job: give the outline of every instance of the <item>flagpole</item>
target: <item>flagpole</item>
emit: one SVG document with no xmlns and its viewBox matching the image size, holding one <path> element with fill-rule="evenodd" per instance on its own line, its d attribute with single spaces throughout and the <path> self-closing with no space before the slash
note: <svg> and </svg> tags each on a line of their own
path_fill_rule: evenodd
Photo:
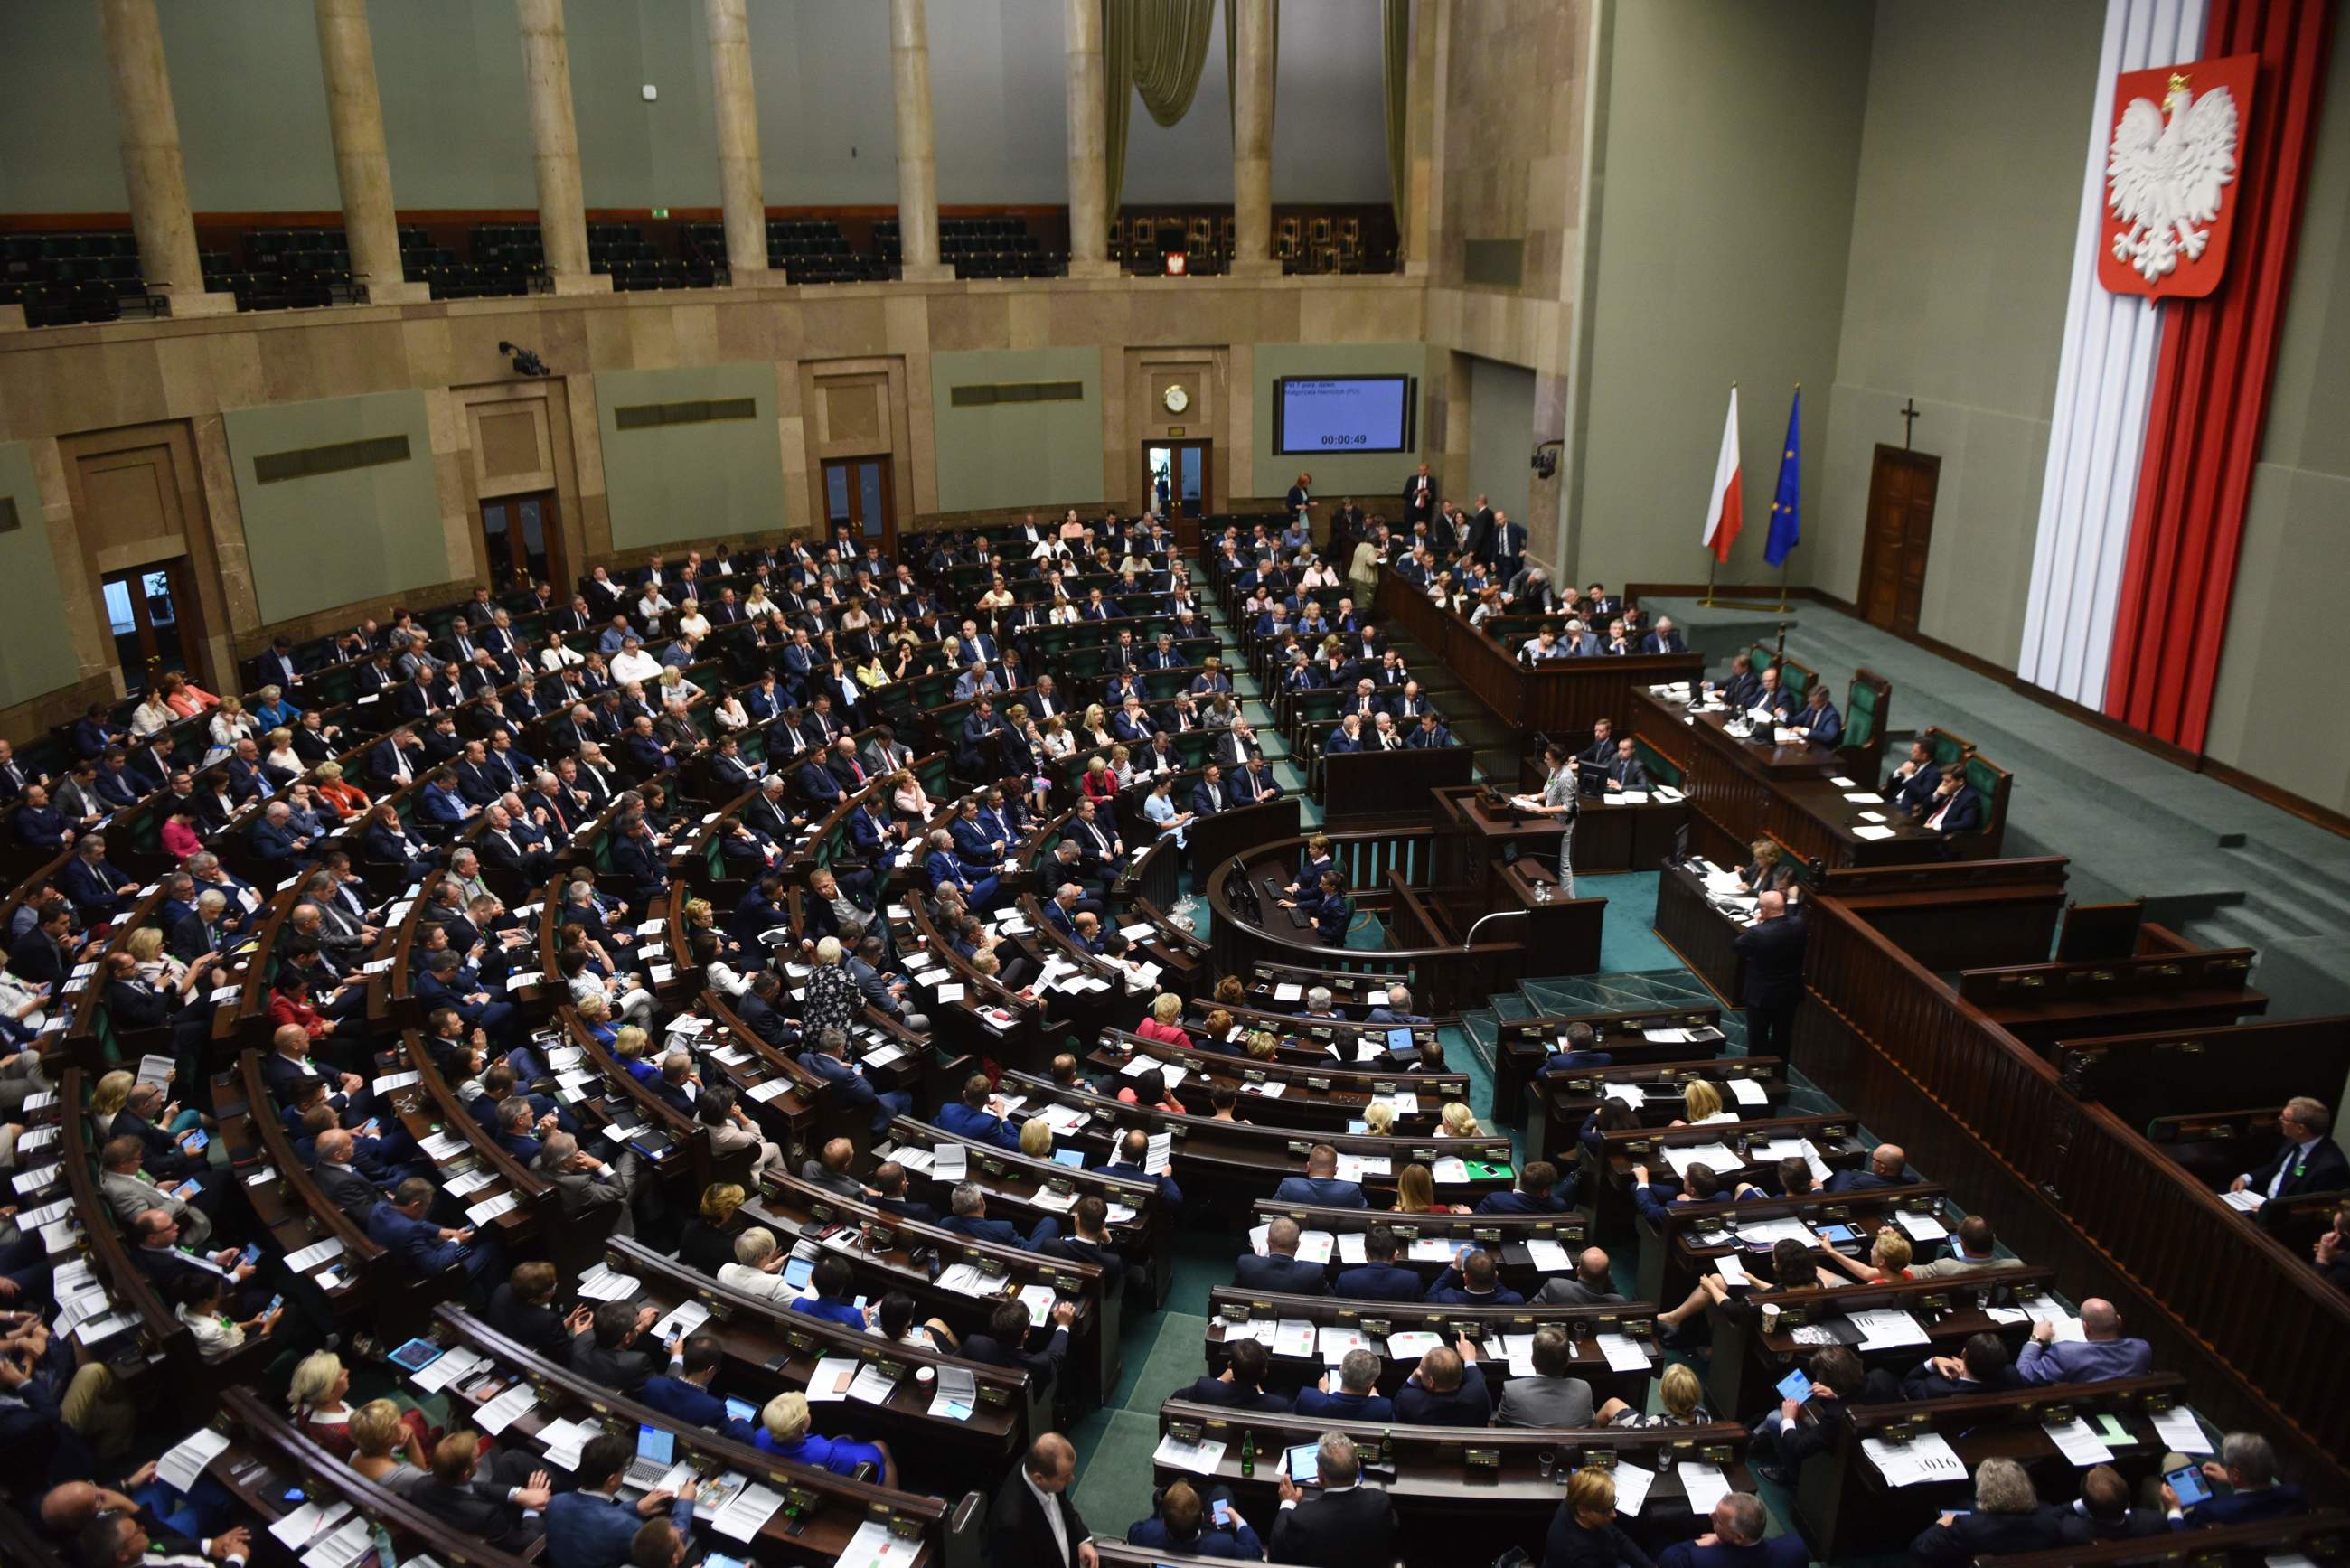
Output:
<svg viewBox="0 0 2350 1568">
<path fill-rule="evenodd" d="M 1709 568 L 1706 594 L 1702 603 L 1705 607 L 1713 607 L 1715 604 L 1715 586 L 1720 558 L 1717 548 L 1708 546 Z M 1733 380 L 1730 394 L 1734 404 L 1739 384 Z"/>
</svg>

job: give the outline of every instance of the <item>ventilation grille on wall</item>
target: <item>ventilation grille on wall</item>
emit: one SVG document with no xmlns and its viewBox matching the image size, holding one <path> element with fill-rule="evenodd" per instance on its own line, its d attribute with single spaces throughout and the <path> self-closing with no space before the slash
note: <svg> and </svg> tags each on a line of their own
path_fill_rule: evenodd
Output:
<svg viewBox="0 0 2350 1568">
<path fill-rule="evenodd" d="M 12 496 L 0 496 L 0 534 L 16 532 L 21 524 L 16 500 Z"/>
<path fill-rule="evenodd" d="M 951 388 L 951 403 L 956 407 L 976 407 L 1014 403 L 1083 400 L 1085 385 L 1079 380 L 1061 381 L 966 385 Z"/>
<path fill-rule="evenodd" d="M 1471 285 L 1518 288 L 1523 281 L 1524 243 L 1523 238 L 1505 239 L 1474 239 L 1464 241 L 1463 273 L 1465 282 Z"/>
<path fill-rule="evenodd" d="M 756 417 L 756 400 L 750 397 L 616 407 L 614 413 L 616 430 L 626 431 L 735 420 L 749 420 Z"/>
<path fill-rule="evenodd" d="M 256 481 L 263 484 L 406 462 L 411 454 L 410 438 L 403 433 L 256 456 L 254 461 Z"/>
</svg>

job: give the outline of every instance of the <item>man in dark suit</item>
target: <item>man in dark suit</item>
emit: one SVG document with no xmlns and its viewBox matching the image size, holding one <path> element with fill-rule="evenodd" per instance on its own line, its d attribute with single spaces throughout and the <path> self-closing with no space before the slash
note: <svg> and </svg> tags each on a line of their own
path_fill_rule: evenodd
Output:
<svg viewBox="0 0 2350 1568">
<path fill-rule="evenodd" d="M 1686 642 L 1669 617 L 1659 616 L 1653 628 L 1639 642 L 1639 651 L 1644 654 L 1676 654 L 1688 652 Z"/>
<path fill-rule="evenodd" d="M 1830 1193 L 1866 1190 L 1901 1184 L 1908 1179 L 1906 1165 L 1906 1151 L 1898 1146 L 1886 1143 L 1874 1147 L 1867 1167 L 1835 1172 L 1824 1185 L 1823 1190 Z"/>
<path fill-rule="evenodd" d="M 1913 742 L 1907 760 L 1887 775 L 1881 791 L 1889 803 L 1913 816 L 1924 815 L 1935 802 L 1941 777 L 1931 746 L 1921 739 Z"/>
<path fill-rule="evenodd" d="M 1317 1448 L 1317 1477 L 1312 1492 L 1301 1488 L 1284 1473 L 1279 1480 L 1280 1509 L 1270 1543 L 1274 1561 L 1318 1568 L 1381 1568 L 1394 1561 L 1398 1525 L 1392 1504 L 1386 1490 L 1360 1485 L 1360 1460 L 1353 1439 L 1336 1432 L 1324 1435 Z"/>
<path fill-rule="evenodd" d="M 654 1307 L 639 1308 L 625 1302 L 603 1302 L 596 1307 L 591 1326 L 572 1339 L 569 1353 L 570 1368 L 591 1383 L 631 1395 L 651 1376 L 657 1366 L 653 1355 L 632 1347 L 645 1329 L 658 1319 Z"/>
<path fill-rule="evenodd" d="M 1066 1494 L 1076 1475 L 1075 1450 L 1066 1438 L 1047 1431 L 1031 1443 L 1021 1465 L 1003 1481 L 990 1512 L 987 1550 L 992 1563 L 1034 1565 L 1037 1568 L 1096 1568 L 1098 1561 L 1088 1529 Z"/>
<path fill-rule="evenodd" d="M 1964 1395 L 2003 1391 L 2025 1386 L 2013 1367 L 2013 1358 L 2001 1336 L 1993 1332 L 1981 1332 L 1967 1338 L 1958 1357 L 1935 1355 L 1913 1369 L 1904 1377 L 1902 1394 L 1906 1401 L 1919 1402 Z"/>
<path fill-rule="evenodd" d="M 1934 794 L 1923 810 L 1923 825 L 1928 830 L 1950 836 L 1979 829 L 1983 824 L 1983 802 L 1981 794 L 1966 782 L 1965 763 L 1956 762 L 1944 765 Z"/>
<path fill-rule="evenodd" d="M 1475 1361 L 1473 1344 L 1463 1337 L 1457 1349 L 1440 1345 L 1427 1352 L 1413 1373 L 1394 1397 L 1399 1420 L 1411 1424 L 1476 1428 L 1484 1428 L 1492 1417 L 1492 1395 Z"/>
<path fill-rule="evenodd" d="M 1606 788 L 1611 792 L 1631 791 L 1639 792 L 1649 789 L 1651 782 L 1644 764 L 1638 758 L 1635 740 L 1628 736 L 1617 741 L 1614 755 L 1607 763 Z"/>
<path fill-rule="evenodd" d="M 2230 1191 L 2251 1190 L 2267 1201 L 2350 1187 L 2350 1165 L 2339 1146 L 2329 1139 L 2330 1116 L 2324 1103 L 2309 1096 L 2296 1096 L 2281 1110 L 2276 1124 L 2282 1141 L 2274 1157 L 2239 1177 L 2230 1184 Z"/>
<path fill-rule="evenodd" d="M 1320 1295 L 1329 1293 L 1324 1265 L 1302 1261 L 1296 1255 L 1300 1241 L 1300 1228 L 1295 1220 L 1283 1215 L 1269 1222 L 1265 1254 L 1244 1253 L 1236 1261 L 1234 1284 L 1243 1289 L 1304 1295 Z"/>
<path fill-rule="evenodd" d="M 1335 1293 L 1341 1299 L 1420 1302 L 1425 1291 L 1419 1272 L 1395 1262 L 1401 1247 L 1392 1227 L 1374 1223 L 1364 1237 L 1365 1263 L 1342 1271 L 1336 1278 Z"/>
<path fill-rule="evenodd" d="M 1769 1516 L 1760 1499 L 1750 1493 L 1732 1492 L 1723 1497 L 1712 1509 L 1710 1521 L 1713 1529 L 1692 1542 L 1680 1542 L 1662 1552 L 1659 1568 L 1803 1568 L 1811 1559 L 1801 1536 L 1794 1533 L 1764 1540 Z"/>
<path fill-rule="evenodd" d="M 1271 1368 L 1271 1355 L 1263 1343 L 1250 1338 L 1232 1344 L 1228 1355 L 1229 1366 L 1222 1375 L 1202 1376 L 1173 1397 L 1192 1402 L 1239 1410 L 1285 1413 L 1292 1407 L 1289 1397 L 1266 1391 L 1263 1386 Z"/>
<path fill-rule="evenodd" d="M 1427 464 L 1422 462 L 1403 488 L 1402 495 L 1405 506 L 1406 527 L 1430 520 L 1433 516 L 1437 501 L 1437 489 Z"/>
<path fill-rule="evenodd" d="M 1748 1051 L 1757 1055 L 1785 1055 L 1791 1044 L 1792 1019 L 1803 994 L 1803 969 L 1807 933 L 1802 911 L 1789 909 L 1784 893 L 1768 890 L 1758 897 L 1757 923 L 1733 940 L 1733 950 L 1745 961 L 1743 1003 L 1748 1016 Z"/>
</svg>

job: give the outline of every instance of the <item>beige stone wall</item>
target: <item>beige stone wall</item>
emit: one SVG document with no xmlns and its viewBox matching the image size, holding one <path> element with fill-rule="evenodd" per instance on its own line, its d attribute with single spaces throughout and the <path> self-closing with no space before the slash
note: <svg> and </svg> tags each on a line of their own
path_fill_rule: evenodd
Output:
<svg viewBox="0 0 2350 1568">
<path fill-rule="evenodd" d="M 259 618 L 222 416 L 224 410 L 411 389 L 425 393 L 450 583 L 399 596 L 420 604 L 457 597 L 486 570 L 477 521 L 483 498 L 553 488 L 566 569 L 650 554 L 612 550 L 594 376 L 599 371 L 682 368 L 763 359 L 777 364 L 776 432 L 792 516 L 821 517 L 820 460 L 853 450 L 890 453 L 899 524 L 918 526 L 939 511 L 931 356 L 937 351 L 1095 346 L 1103 350 L 1102 480 L 1109 504 L 1138 508 L 1143 500 L 1141 441 L 1170 431 L 1157 390 L 1170 374 L 1193 379 L 1186 434 L 1213 441 L 1213 504 L 1222 509 L 1280 492 L 1287 475 L 1259 476 L 1252 457 L 1255 344 L 1410 342 L 1429 334 L 1421 281 L 1399 276 L 840 286 L 448 302 L 0 332 L 0 442 L 26 441 L 37 480 L 51 540 L 80 680 L 0 715 L 0 732 L 23 736 L 119 688 L 97 577 L 130 559 L 153 526 L 140 523 L 116 559 L 103 504 L 88 501 L 81 472 L 118 447 L 151 450 L 176 505 L 172 526 L 196 565 L 207 676 L 235 685 L 233 665 L 281 632 L 303 639 L 392 608 L 390 596 L 269 625 Z M 495 346 L 503 339 L 535 348 L 555 373 L 545 380 L 516 378 Z M 1428 441 L 1465 440 L 1465 421 L 1445 421 L 1433 387 Z"/>
</svg>

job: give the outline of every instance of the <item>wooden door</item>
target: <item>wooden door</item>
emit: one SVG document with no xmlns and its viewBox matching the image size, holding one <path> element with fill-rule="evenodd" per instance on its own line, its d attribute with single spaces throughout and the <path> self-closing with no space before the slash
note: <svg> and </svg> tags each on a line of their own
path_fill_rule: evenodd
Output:
<svg viewBox="0 0 2350 1568">
<path fill-rule="evenodd" d="M 895 523 L 889 455 L 886 453 L 870 456 L 824 460 L 821 466 L 826 498 L 827 530 L 830 534 L 845 524 L 858 542 L 876 540 L 884 557 L 895 556 Z"/>
<path fill-rule="evenodd" d="M 536 580 L 555 586 L 564 582 L 557 529 L 556 494 L 549 491 L 485 499 L 481 504 L 481 519 L 491 584 L 494 591 L 526 588 Z"/>
<path fill-rule="evenodd" d="M 1866 510 L 1867 523 L 1860 589 L 1862 616 L 1871 624 L 1900 634 L 1918 631 L 1939 475 L 1939 457 L 1879 445 L 1876 447 Z"/>
<path fill-rule="evenodd" d="M 202 629 L 187 558 L 183 556 L 107 574 L 100 586 L 104 608 L 127 693 L 143 692 L 164 672 L 191 670 L 192 658 L 202 643 Z"/>
</svg>

